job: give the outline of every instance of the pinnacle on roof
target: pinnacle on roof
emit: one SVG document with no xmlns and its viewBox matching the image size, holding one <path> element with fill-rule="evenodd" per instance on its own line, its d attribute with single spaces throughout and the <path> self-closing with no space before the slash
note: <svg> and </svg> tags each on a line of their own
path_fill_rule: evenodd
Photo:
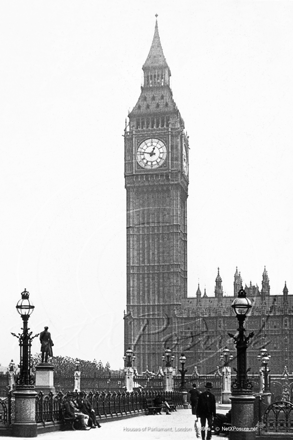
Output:
<svg viewBox="0 0 293 440">
<path fill-rule="evenodd" d="M 217 281 L 222 282 L 222 279 L 220 275 L 220 270 L 218 267 L 218 274 L 217 272 L 216 283 Z"/>
<path fill-rule="evenodd" d="M 268 274 L 266 267 L 265 265 L 264 267 L 263 276 L 263 280 L 265 280 L 269 281 Z"/>
<path fill-rule="evenodd" d="M 288 289 L 285 281 L 285 285 L 283 291 L 284 294 L 288 294 Z"/>
<path fill-rule="evenodd" d="M 198 282 L 198 288 L 196 294 L 197 296 L 201 296 L 200 284 Z"/>
<path fill-rule="evenodd" d="M 153 39 L 149 53 L 145 62 L 143 66 L 143 69 L 147 68 L 160 67 L 166 67 L 170 70 L 163 52 L 158 29 L 158 25 L 157 18 L 156 19 L 155 30 Z"/>
</svg>

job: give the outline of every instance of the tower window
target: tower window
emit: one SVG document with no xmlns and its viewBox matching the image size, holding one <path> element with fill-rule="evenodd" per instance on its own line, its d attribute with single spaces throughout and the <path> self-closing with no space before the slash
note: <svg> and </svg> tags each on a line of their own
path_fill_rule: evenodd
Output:
<svg viewBox="0 0 293 440">
<path fill-rule="evenodd" d="M 155 99 L 155 95 L 152 96 L 152 101 L 155 101 L 156 97 Z"/>
<path fill-rule="evenodd" d="M 141 110 L 141 105 L 138 105 L 138 110 Z"/>
<path fill-rule="evenodd" d="M 164 99 L 164 95 L 162 94 L 160 98 L 162 101 Z"/>
<path fill-rule="evenodd" d="M 168 107 L 168 102 L 166 102 L 165 105 L 165 107 Z"/>
<path fill-rule="evenodd" d="M 147 97 L 145 96 L 143 96 L 143 101 L 147 101 Z"/>
<path fill-rule="evenodd" d="M 159 108 L 160 106 L 158 102 L 156 105 L 156 108 Z"/>
<path fill-rule="evenodd" d="M 146 106 L 146 109 L 149 109 L 150 107 L 148 103 Z"/>
</svg>

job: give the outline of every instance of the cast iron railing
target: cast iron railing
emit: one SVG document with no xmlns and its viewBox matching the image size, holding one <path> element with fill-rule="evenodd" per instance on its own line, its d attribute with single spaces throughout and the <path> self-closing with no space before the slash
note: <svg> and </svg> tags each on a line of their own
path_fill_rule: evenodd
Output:
<svg viewBox="0 0 293 440">
<path fill-rule="evenodd" d="M 286 401 L 280 401 L 272 403 L 268 406 L 263 415 L 261 427 L 261 431 L 267 433 L 284 432 L 282 433 L 288 432 L 293 433 L 293 403 Z"/>
<path fill-rule="evenodd" d="M 50 393 L 45 396 L 41 391 L 36 398 L 36 422 L 44 425 L 47 423 L 57 423 L 61 421 L 62 417 L 62 408 L 64 398 L 70 396 L 74 401 L 80 396 L 89 400 L 96 414 L 99 419 L 106 418 L 113 418 L 122 415 L 130 414 L 146 410 L 146 405 L 147 399 L 151 397 L 155 398 L 157 394 L 161 395 L 163 399 L 171 400 L 176 406 L 183 406 L 183 398 L 181 392 L 161 392 L 149 391 L 147 392 L 135 392 L 131 393 L 125 392 L 91 392 L 87 394 L 83 392 L 79 393 L 67 393 L 66 395 L 60 392 L 57 394 Z"/>
<path fill-rule="evenodd" d="M 12 400 L 12 394 L 13 393 L 9 392 L 6 398 L 0 398 L 0 427 L 5 427 L 10 426 L 13 421 L 14 421 L 15 409 L 15 403 L 13 398 Z"/>
</svg>

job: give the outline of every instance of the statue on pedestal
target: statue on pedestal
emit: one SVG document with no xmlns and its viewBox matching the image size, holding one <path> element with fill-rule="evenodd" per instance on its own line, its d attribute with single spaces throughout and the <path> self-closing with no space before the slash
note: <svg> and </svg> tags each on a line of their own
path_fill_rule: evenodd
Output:
<svg viewBox="0 0 293 440">
<path fill-rule="evenodd" d="M 48 356 L 53 357 L 53 352 L 52 348 L 54 345 L 53 341 L 52 341 L 50 332 L 48 331 L 48 327 L 46 326 L 42 332 L 40 334 L 41 349 L 42 359 L 42 363 L 47 363 L 48 361 Z"/>
</svg>

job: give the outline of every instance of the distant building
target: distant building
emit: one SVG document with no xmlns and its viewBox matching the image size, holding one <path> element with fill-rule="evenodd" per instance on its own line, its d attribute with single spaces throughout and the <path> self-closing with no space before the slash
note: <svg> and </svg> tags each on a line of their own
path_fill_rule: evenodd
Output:
<svg viewBox="0 0 293 440">
<path fill-rule="evenodd" d="M 293 339 L 293 297 L 288 295 L 288 290 L 286 283 L 281 293 L 277 295 L 270 295 L 270 286 L 268 274 L 265 267 L 262 276 L 262 285 L 261 289 L 256 285 L 243 285 L 240 273 L 237 268 L 234 277 L 234 289 L 233 296 L 224 296 L 222 282 L 219 270 L 215 281 L 215 296 L 211 297 L 201 293 L 199 286 L 195 297 L 187 298 L 176 311 L 176 316 L 179 321 L 178 326 L 182 330 L 179 334 L 179 341 L 185 341 L 182 345 L 182 349 L 187 357 L 190 366 L 196 365 L 200 373 L 207 373 L 214 372 L 220 364 L 220 352 L 226 345 L 236 357 L 236 352 L 233 340 L 229 338 L 228 333 L 236 334 L 237 328 L 237 320 L 231 306 L 233 300 L 242 286 L 246 292 L 252 303 L 252 309 L 245 322 L 246 333 L 255 332 L 247 352 L 248 359 L 247 363 L 252 373 L 257 375 L 260 367 L 257 356 L 261 347 L 265 346 L 271 356 L 269 367 L 272 373 L 280 373 L 286 365 L 290 372 L 293 368 L 293 354 L 289 344 Z M 236 369 L 236 359 L 232 364 Z"/>
</svg>

